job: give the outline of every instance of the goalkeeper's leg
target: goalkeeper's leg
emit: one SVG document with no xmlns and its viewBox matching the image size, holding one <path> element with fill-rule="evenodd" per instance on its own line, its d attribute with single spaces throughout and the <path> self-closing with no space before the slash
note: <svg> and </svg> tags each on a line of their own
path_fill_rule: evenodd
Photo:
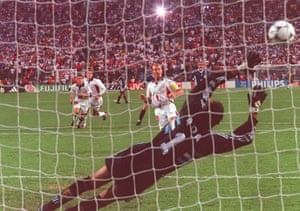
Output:
<svg viewBox="0 0 300 211">
<path fill-rule="evenodd" d="M 105 190 L 99 194 L 100 195 L 95 198 L 92 198 L 82 202 L 79 204 L 70 208 L 67 208 L 66 211 L 79 211 L 77 210 L 84 211 L 92 211 L 97 210 L 100 208 L 102 208 L 116 201 L 117 199 L 117 198 L 113 193 L 113 186 L 111 186 Z"/>
<path fill-rule="evenodd" d="M 90 178 L 91 177 L 86 177 L 75 182 L 67 188 L 63 190 L 61 194 L 57 195 L 51 199 L 48 203 L 39 208 L 39 211 L 52 211 L 60 207 L 64 204 L 73 199 L 77 196 L 86 191 L 98 188 L 101 184 L 102 183 L 97 183 L 95 180 Z"/>
<path fill-rule="evenodd" d="M 64 204 L 71 200 L 78 195 L 79 195 L 83 192 L 93 188 L 94 186 L 94 181 L 89 178 L 91 177 L 87 177 L 85 178 L 77 181 L 64 190 L 63 190 L 61 194 L 57 195 L 51 199 L 48 203 L 39 208 L 39 211 L 51 211 L 56 209 L 60 207 Z"/>
<path fill-rule="evenodd" d="M 52 198 L 49 202 L 37 210 L 42 211 L 53 211 L 69 201 L 73 199 L 81 194 L 86 191 L 95 189 L 110 182 L 111 180 L 110 174 L 106 166 L 104 166 L 97 171 L 91 176 L 85 177 L 87 178 L 80 179 L 76 181 L 68 187 L 61 192 L 62 193 Z"/>
</svg>

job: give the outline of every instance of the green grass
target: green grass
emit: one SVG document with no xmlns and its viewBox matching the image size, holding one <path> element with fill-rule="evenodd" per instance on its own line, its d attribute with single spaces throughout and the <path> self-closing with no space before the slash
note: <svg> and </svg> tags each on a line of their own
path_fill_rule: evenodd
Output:
<svg viewBox="0 0 300 211">
<path fill-rule="evenodd" d="M 104 98 L 104 105 L 102 109 L 108 111 L 109 116 L 105 122 L 101 119 L 89 118 L 87 129 L 78 129 L 70 127 L 71 113 L 71 107 L 68 101 L 68 93 L 36 93 L 4 94 L 0 95 L 0 108 L 1 112 L 0 133 L 0 210 L 37 210 L 41 203 L 47 201 L 77 178 L 83 177 L 95 171 L 103 165 L 105 157 L 127 147 L 132 144 L 151 140 L 157 132 L 157 124 L 154 118 L 153 109 L 147 112 L 143 123 L 139 128 L 135 125 L 142 103 L 138 98 L 139 91 L 132 91 L 128 93 L 130 103 L 117 105 L 114 101 L 117 96 L 117 92 L 109 92 Z M 237 210 L 298 210 L 300 202 L 300 157 L 299 153 L 300 103 L 300 88 L 287 89 L 283 88 L 268 90 L 268 97 L 260 111 L 256 137 L 253 144 L 225 154 L 207 157 L 194 162 L 163 178 L 154 186 L 146 191 L 139 197 L 129 202 L 118 202 L 102 210 Z M 225 107 L 225 114 L 223 122 L 215 128 L 221 131 L 230 132 L 247 118 L 248 104 L 245 89 L 220 89 L 214 94 L 214 98 L 223 102 Z M 176 104 L 181 107 L 184 96 L 177 99 Z M 94 192 L 84 194 L 81 198 L 89 198 Z M 77 201 L 66 204 L 65 208 L 77 202 Z"/>
</svg>

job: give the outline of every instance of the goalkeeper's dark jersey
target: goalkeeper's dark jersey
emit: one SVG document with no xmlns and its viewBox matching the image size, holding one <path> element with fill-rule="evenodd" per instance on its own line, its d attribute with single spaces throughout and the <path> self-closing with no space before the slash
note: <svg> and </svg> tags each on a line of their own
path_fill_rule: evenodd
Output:
<svg viewBox="0 0 300 211">
<path fill-rule="evenodd" d="M 210 71 L 207 69 L 197 69 L 192 71 L 190 81 L 191 81 L 195 84 L 193 85 L 196 86 L 204 81 L 207 76 L 207 73 Z"/>
<path fill-rule="evenodd" d="M 256 120 L 250 118 L 233 132 L 233 134 L 227 134 L 209 130 L 203 130 L 201 127 L 201 121 L 209 121 L 205 119 L 197 119 L 197 115 L 190 115 L 202 112 L 208 97 L 205 95 L 210 93 L 224 80 L 224 76 L 218 77 L 212 76 L 207 86 L 198 85 L 188 96 L 187 101 L 182 108 L 180 114 L 181 114 L 180 123 L 172 133 L 166 133 L 163 129 L 151 142 L 136 144 L 106 159 L 106 164 L 114 179 L 117 185 L 118 195 L 128 198 L 132 198 L 136 194 L 143 192 L 146 188 L 150 187 L 162 177 L 178 168 L 179 168 L 192 161 L 206 156 L 212 154 L 224 153 L 248 144 L 252 142 L 255 130 Z"/>
</svg>

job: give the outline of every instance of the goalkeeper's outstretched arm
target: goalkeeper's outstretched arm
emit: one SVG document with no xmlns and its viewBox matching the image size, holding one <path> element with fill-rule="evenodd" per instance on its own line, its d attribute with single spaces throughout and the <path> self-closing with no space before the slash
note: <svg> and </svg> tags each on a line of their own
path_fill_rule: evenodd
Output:
<svg viewBox="0 0 300 211">
<path fill-rule="evenodd" d="M 267 95 L 264 89 L 259 86 L 255 86 L 252 93 L 248 94 L 249 104 L 249 115 L 247 120 L 234 130 L 232 134 L 221 133 L 216 131 L 212 131 L 205 136 L 202 140 L 197 143 L 195 149 L 197 149 L 198 159 L 212 154 L 219 154 L 229 152 L 235 149 L 251 144 L 254 138 L 256 130 L 256 126 L 258 122 L 258 113 L 259 109 L 263 103 Z"/>
<path fill-rule="evenodd" d="M 254 69 L 256 65 L 258 65 L 261 61 L 262 60 L 259 54 L 255 52 L 249 52 L 245 61 L 241 64 L 234 67 L 229 67 L 231 68 L 215 71 L 208 71 L 207 75 L 205 79 L 206 83 L 198 83 L 196 87 L 191 91 L 194 92 L 194 93 L 205 89 L 210 89 L 212 93 L 219 85 L 223 83 L 227 80 L 233 79 L 237 76 L 242 72 L 248 72 L 250 73 L 255 71 Z"/>
</svg>

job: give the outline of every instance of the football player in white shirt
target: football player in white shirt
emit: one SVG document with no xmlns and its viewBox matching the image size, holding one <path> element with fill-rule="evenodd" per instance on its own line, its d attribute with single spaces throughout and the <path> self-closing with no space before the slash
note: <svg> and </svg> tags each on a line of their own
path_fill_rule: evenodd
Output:
<svg viewBox="0 0 300 211">
<path fill-rule="evenodd" d="M 92 109 L 92 115 L 95 117 L 102 117 L 104 121 L 105 120 L 107 116 L 107 112 L 101 112 L 100 109 L 102 107 L 103 103 L 103 95 L 106 91 L 106 88 L 102 81 L 100 79 L 94 78 L 94 74 L 92 70 L 88 70 L 86 75 L 87 77 L 87 82 L 90 88 L 92 93 L 90 99 L 90 106 Z"/>
<path fill-rule="evenodd" d="M 89 100 L 92 92 L 87 83 L 84 79 L 84 75 L 82 73 L 78 73 L 77 78 L 77 82 L 71 85 L 70 90 L 70 96 L 69 100 L 71 105 L 73 105 L 72 114 L 72 120 L 71 124 L 73 127 L 75 123 L 78 128 L 86 128 L 86 123 L 87 115 L 89 108 Z"/>
<path fill-rule="evenodd" d="M 153 81 L 147 84 L 147 90 L 145 100 L 155 108 L 155 117 L 159 124 L 159 128 L 160 130 L 169 123 L 169 127 L 172 131 L 175 127 L 175 122 L 178 114 L 176 106 L 174 103 L 174 98 L 184 94 L 184 91 L 180 88 L 178 86 L 176 82 L 166 77 L 163 77 L 163 72 L 162 65 L 158 63 L 152 64 L 152 71 Z"/>
</svg>

